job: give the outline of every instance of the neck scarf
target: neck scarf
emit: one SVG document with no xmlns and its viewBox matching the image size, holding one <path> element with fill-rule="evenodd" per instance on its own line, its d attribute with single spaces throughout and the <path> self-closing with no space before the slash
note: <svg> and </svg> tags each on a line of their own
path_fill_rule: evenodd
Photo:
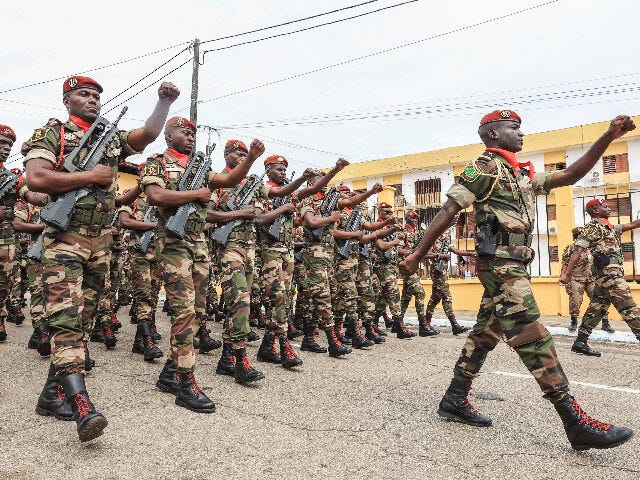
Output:
<svg viewBox="0 0 640 480">
<path fill-rule="evenodd" d="M 71 115 L 70 115 L 69 119 L 84 132 L 86 133 L 89 128 L 91 127 L 92 123 L 90 123 L 78 117 Z"/>
<path fill-rule="evenodd" d="M 189 156 L 185 154 L 180 153 L 173 149 L 168 149 L 168 151 L 178 162 L 183 168 L 186 168 L 188 164 L 188 160 Z"/>
<path fill-rule="evenodd" d="M 517 176 L 520 168 L 527 167 L 529 168 L 529 177 L 532 181 L 534 174 L 534 168 L 530 161 L 528 162 L 518 162 L 515 153 L 507 151 L 502 149 L 492 148 L 486 148 L 486 150 L 500 155 L 506 159 L 511 166 L 513 170 L 515 175 Z"/>
</svg>

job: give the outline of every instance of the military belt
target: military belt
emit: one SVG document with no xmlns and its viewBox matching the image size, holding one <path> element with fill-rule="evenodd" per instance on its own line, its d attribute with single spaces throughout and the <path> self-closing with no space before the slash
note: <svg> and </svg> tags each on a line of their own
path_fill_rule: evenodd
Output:
<svg viewBox="0 0 640 480">
<path fill-rule="evenodd" d="M 497 241 L 497 245 L 506 246 L 523 246 L 530 247 L 531 243 L 531 236 L 529 235 L 512 233 L 510 232 L 500 231 L 498 235 Z"/>
<path fill-rule="evenodd" d="M 0 239 L 4 239 L 13 238 L 15 237 L 15 233 L 11 225 L 9 225 L 5 227 L 0 227 Z"/>
<path fill-rule="evenodd" d="M 103 226 L 105 227 L 110 226 L 113 220 L 113 212 L 102 212 L 93 210 L 75 209 L 72 215 L 70 226 Z"/>
</svg>

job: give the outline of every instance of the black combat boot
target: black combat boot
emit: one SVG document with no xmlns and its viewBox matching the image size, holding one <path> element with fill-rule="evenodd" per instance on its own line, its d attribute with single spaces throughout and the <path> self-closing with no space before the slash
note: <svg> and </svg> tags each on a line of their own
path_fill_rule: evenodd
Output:
<svg viewBox="0 0 640 480">
<path fill-rule="evenodd" d="M 198 338 L 199 346 L 199 353 L 204 354 L 209 352 L 215 349 L 222 347 L 222 342 L 211 337 L 209 331 L 206 326 L 206 321 L 201 319 L 199 328 L 195 336 Z"/>
<path fill-rule="evenodd" d="M 109 320 L 104 325 L 103 329 L 104 337 L 104 344 L 107 349 L 111 349 L 115 348 L 117 342 L 117 338 Z"/>
<path fill-rule="evenodd" d="M 454 315 L 452 315 L 449 319 L 452 329 L 452 334 L 454 335 L 458 335 L 466 332 L 471 328 L 460 325 L 457 321 Z"/>
<path fill-rule="evenodd" d="M 578 450 L 586 450 L 592 448 L 601 449 L 612 448 L 623 444 L 633 436 L 633 431 L 625 427 L 619 427 L 601 422 L 588 416 L 582 409 L 572 396 L 568 395 L 554 406 L 560 417 L 563 423 L 567 437 L 573 449 Z"/>
<path fill-rule="evenodd" d="M 360 325 L 358 321 L 355 322 L 354 333 L 351 339 L 351 343 L 354 348 L 359 349 L 370 347 L 376 343 L 372 340 L 368 339 L 362 331 Z"/>
<path fill-rule="evenodd" d="M 176 396 L 175 403 L 177 405 L 198 413 L 213 413 L 215 410 L 215 404 L 204 393 L 197 384 L 193 372 L 187 372 L 185 373 L 176 373 L 176 379 L 178 382 L 178 388 Z"/>
<path fill-rule="evenodd" d="M 255 331 L 251 330 L 250 331 L 247 336 L 247 342 L 252 342 L 260 340 L 260 337 Z"/>
<path fill-rule="evenodd" d="M 569 332 L 575 332 L 577 329 L 577 322 L 578 320 L 576 316 L 571 316 L 571 322 L 569 327 L 568 328 Z"/>
<path fill-rule="evenodd" d="M 85 371 L 91 371 L 92 369 L 95 365 L 95 361 L 91 359 L 89 350 L 88 345 L 88 341 L 84 340 L 83 341 L 82 340 L 85 357 Z"/>
<path fill-rule="evenodd" d="M 287 369 L 296 367 L 302 365 L 303 361 L 297 356 L 290 343 L 286 334 L 282 334 L 278 336 L 278 339 L 280 347 L 282 366 Z"/>
<path fill-rule="evenodd" d="M 35 411 L 39 414 L 45 416 L 53 416 L 60 420 L 69 421 L 73 420 L 73 414 L 70 405 L 66 401 L 64 390 L 56 377 L 54 365 L 50 364 L 47 380 L 38 399 Z"/>
<path fill-rule="evenodd" d="M 380 313 L 385 323 L 386 330 L 393 329 L 393 324 L 392 319 L 391 319 L 386 311 L 386 310 Z M 396 332 L 391 332 L 394 333 Z"/>
<path fill-rule="evenodd" d="M 615 333 L 615 330 L 612 328 L 610 323 L 608 319 L 606 319 L 606 318 L 602 320 L 602 330 L 606 332 L 611 334 Z"/>
<path fill-rule="evenodd" d="M 409 330 L 406 326 L 401 318 L 396 318 L 393 323 L 394 325 L 396 334 L 398 339 L 406 339 L 414 337 L 415 333 Z"/>
<path fill-rule="evenodd" d="M 344 336 L 342 332 L 343 326 L 343 322 L 342 318 L 335 318 L 334 316 L 334 330 L 336 334 L 336 336 L 340 343 L 349 345 L 351 344 L 351 340 Z"/>
<path fill-rule="evenodd" d="M 161 335 L 157 330 L 155 319 L 155 315 L 154 315 L 151 322 L 150 323 L 151 336 L 155 343 L 157 343 L 161 340 L 162 336 Z"/>
<path fill-rule="evenodd" d="M 364 326 L 366 333 L 366 338 L 373 341 L 375 344 L 379 344 L 385 342 L 386 340 L 384 337 L 377 334 L 372 323 L 366 323 L 368 324 L 364 324 Z"/>
<path fill-rule="evenodd" d="M 157 358 L 161 358 L 163 356 L 163 352 L 156 346 L 151 335 L 151 329 L 149 324 L 141 321 L 138 325 L 132 349 L 133 352 L 143 354 L 145 361 L 152 361 Z"/>
<path fill-rule="evenodd" d="M 329 356 L 333 357 L 337 357 L 348 354 L 352 353 L 352 349 L 342 344 L 338 338 L 333 327 L 331 327 L 324 330 L 327 337 L 328 344 L 328 348 Z"/>
<path fill-rule="evenodd" d="M 165 364 L 160 374 L 156 384 L 159 390 L 176 395 L 178 391 L 178 381 L 176 377 L 177 371 L 174 363 L 172 359 L 168 359 Z"/>
<path fill-rule="evenodd" d="M 374 331 L 377 335 L 384 337 L 387 336 L 387 333 L 379 329 L 379 318 L 377 318 L 372 322 L 372 326 Z"/>
<path fill-rule="evenodd" d="M 218 374 L 224 375 L 235 376 L 236 362 L 233 352 L 231 344 L 225 342 L 223 345 L 221 356 L 217 365 L 216 372 Z"/>
<path fill-rule="evenodd" d="M 16 325 L 21 325 L 25 319 L 24 315 L 19 307 L 17 309 L 13 306 L 9 306 L 8 311 L 7 322 L 13 323 Z"/>
<path fill-rule="evenodd" d="M 4 318 L 0 318 L 0 342 L 6 340 L 7 336 Z"/>
<path fill-rule="evenodd" d="M 264 378 L 264 374 L 252 367 L 246 354 L 246 348 L 241 348 L 232 351 L 235 358 L 235 382 L 242 384 L 246 384 L 260 380 Z"/>
<path fill-rule="evenodd" d="M 287 336 L 289 340 L 292 340 L 299 337 L 304 335 L 304 332 L 296 327 L 296 326 L 290 317 L 288 319 L 287 326 L 288 324 L 287 331 Z"/>
<path fill-rule="evenodd" d="M 132 305 L 129 310 L 130 323 L 133 324 L 137 324 L 139 320 L 138 321 L 136 310 L 133 305 Z M 166 305 L 166 300 L 165 303 Z"/>
<path fill-rule="evenodd" d="M 445 419 L 463 423 L 473 426 L 482 427 L 487 427 L 492 425 L 492 421 L 489 417 L 482 414 L 470 403 L 467 397 L 468 393 L 471 388 L 471 382 L 465 382 L 457 379 L 453 379 L 445 394 L 440 402 L 438 410 L 438 414 Z"/>
<path fill-rule="evenodd" d="M 48 326 L 44 324 L 40 326 L 39 335 L 39 339 L 38 344 L 36 348 L 41 357 L 45 357 L 51 355 L 51 346 Z"/>
<path fill-rule="evenodd" d="M 261 344 L 258 351 L 257 356 L 257 360 L 277 364 L 282 364 L 282 359 L 276 348 L 276 344 L 277 338 L 275 334 L 266 332 L 264 336 Z"/>
<path fill-rule="evenodd" d="M 107 424 L 107 419 L 96 410 L 90 399 L 86 390 L 84 374 L 80 373 L 65 374 L 59 379 L 66 394 L 67 402 L 69 402 L 73 413 L 73 417 L 77 424 L 77 432 L 81 442 L 85 442 L 96 438 L 102 434 Z"/>
<path fill-rule="evenodd" d="M 317 327 L 313 326 L 307 326 L 305 329 L 305 335 L 301 343 L 301 351 L 309 351 L 315 353 L 326 353 L 327 349 L 319 345 L 316 340 Z"/>
<path fill-rule="evenodd" d="M 40 341 L 40 327 L 35 327 L 28 341 L 27 348 L 30 349 L 36 349 Z"/>
<path fill-rule="evenodd" d="M 105 339 L 104 330 L 102 325 L 100 321 L 96 321 L 93 328 L 90 333 L 89 338 L 91 342 L 102 343 L 104 343 Z"/>
<path fill-rule="evenodd" d="M 578 333 L 577 337 L 572 346 L 571 351 L 585 355 L 590 356 L 600 357 L 601 353 L 591 348 L 587 343 L 588 335 L 582 333 Z"/>
<path fill-rule="evenodd" d="M 117 316 L 115 311 L 112 311 L 110 315 L 111 326 L 114 332 L 117 332 L 122 326 L 122 325 Z"/>
<path fill-rule="evenodd" d="M 441 333 L 433 328 L 430 322 L 432 316 L 426 316 L 423 314 L 418 314 L 419 330 L 419 336 L 423 337 L 434 336 Z"/>
</svg>

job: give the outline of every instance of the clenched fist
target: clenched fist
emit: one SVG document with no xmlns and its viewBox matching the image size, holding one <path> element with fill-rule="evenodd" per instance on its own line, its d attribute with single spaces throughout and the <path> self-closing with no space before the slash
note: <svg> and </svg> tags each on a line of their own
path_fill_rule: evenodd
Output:
<svg viewBox="0 0 640 480">
<path fill-rule="evenodd" d="M 177 86 L 170 82 L 163 82 L 158 89 L 158 95 L 159 99 L 172 103 L 180 96 L 180 92 Z"/>
</svg>

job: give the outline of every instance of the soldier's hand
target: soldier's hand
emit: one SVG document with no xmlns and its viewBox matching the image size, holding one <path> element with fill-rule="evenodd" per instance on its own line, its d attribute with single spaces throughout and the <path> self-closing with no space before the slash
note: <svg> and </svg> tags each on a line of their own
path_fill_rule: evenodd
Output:
<svg viewBox="0 0 640 480">
<path fill-rule="evenodd" d="M 564 274 L 559 277 L 559 284 L 563 286 L 567 285 L 569 282 L 569 277 L 565 274 Z"/>
<path fill-rule="evenodd" d="M 352 232 L 353 234 L 353 238 L 360 240 L 363 236 L 363 232 L 360 230 L 359 230 Z"/>
<path fill-rule="evenodd" d="M 404 260 L 399 263 L 399 269 L 402 276 L 408 276 L 414 274 L 417 270 L 419 265 L 419 261 L 417 257 L 413 254 L 407 256 Z"/>
<path fill-rule="evenodd" d="M 283 213 L 290 214 L 292 214 L 296 212 L 296 207 L 292 203 L 288 203 L 284 205 L 283 206 Z"/>
<path fill-rule="evenodd" d="M 111 228 L 111 232 L 112 236 L 114 236 L 118 235 L 119 231 L 119 229 L 117 227 L 113 226 Z"/>
<path fill-rule="evenodd" d="M 343 169 L 347 166 L 349 165 L 349 163 L 346 159 L 342 158 L 338 159 L 335 166 L 339 171 Z"/>
<path fill-rule="evenodd" d="M 372 189 L 374 192 L 375 193 L 380 193 L 383 189 L 383 185 L 380 183 L 376 183 L 372 188 Z"/>
<path fill-rule="evenodd" d="M 330 214 L 328 218 L 331 219 L 332 222 L 336 222 L 340 220 L 340 211 L 335 210 Z"/>
<path fill-rule="evenodd" d="M 206 204 L 210 201 L 211 197 L 211 190 L 207 187 L 202 187 L 196 191 L 198 200 Z"/>
<path fill-rule="evenodd" d="M 163 82 L 158 89 L 158 98 L 169 103 L 173 103 L 179 96 L 180 92 L 177 86 L 170 82 Z"/>
<path fill-rule="evenodd" d="M 99 164 L 90 170 L 91 176 L 91 183 L 103 187 L 107 187 L 111 185 L 114 180 L 114 175 L 112 171 L 111 167 L 104 165 Z"/>
<path fill-rule="evenodd" d="M 613 135 L 614 138 L 620 138 L 626 133 L 635 129 L 635 125 L 632 119 L 628 116 L 624 115 L 620 115 L 615 118 L 610 124 L 609 130 Z"/>
<path fill-rule="evenodd" d="M 249 219 L 250 220 L 254 220 L 259 213 L 259 209 L 256 208 L 251 206 L 241 208 L 238 212 L 241 218 Z"/>
<path fill-rule="evenodd" d="M 248 158 L 252 160 L 254 160 L 261 156 L 264 153 L 265 149 L 264 145 L 260 140 L 256 139 L 254 139 L 251 144 L 249 150 Z"/>
<path fill-rule="evenodd" d="M 311 168 L 307 168 L 303 173 L 303 178 L 307 180 L 311 179 L 320 174 L 321 172 L 318 171 Z"/>
</svg>

